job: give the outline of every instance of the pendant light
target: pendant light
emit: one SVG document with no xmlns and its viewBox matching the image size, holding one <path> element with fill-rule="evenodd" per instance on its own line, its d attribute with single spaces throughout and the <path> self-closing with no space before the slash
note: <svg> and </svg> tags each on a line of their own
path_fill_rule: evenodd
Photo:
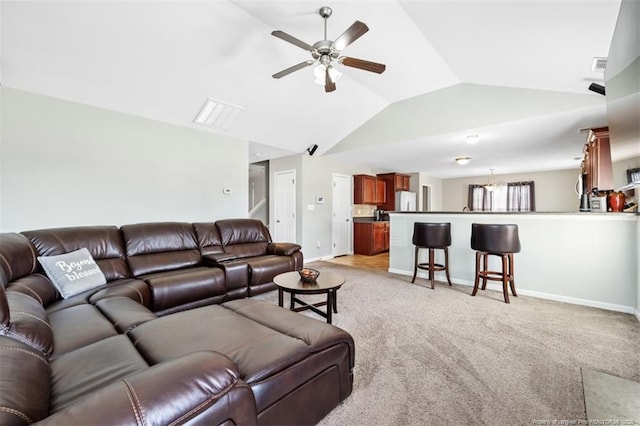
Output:
<svg viewBox="0 0 640 426">
<path fill-rule="evenodd" d="M 487 191 L 492 192 L 496 190 L 497 188 L 493 181 L 494 175 L 494 169 L 490 169 L 489 181 L 488 182 L 484 187 Z"/>
</svg>

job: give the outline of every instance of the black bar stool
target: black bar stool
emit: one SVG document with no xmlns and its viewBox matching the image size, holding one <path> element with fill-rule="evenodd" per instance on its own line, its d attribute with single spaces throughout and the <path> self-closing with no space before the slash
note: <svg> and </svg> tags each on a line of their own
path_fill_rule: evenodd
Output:
<svg viewBox="0 0 640 426">
<path fill-rule="evenodd" d="M 445 271 L 448 284 L 452 285 L 449 275 L 448 262 L 448 248 L 451 244 L 451 223 L 428 223 L 416 222 L 414 224 L 413 243 L 415 246 L 414 269 L 412 281 L 414 284 L 418 269 L 428 270 L 428 278 L 431 282 L 431 288 L 434 289 L 434 271 Z M 429 249 L 428 263 L 418 263 L 418 254 L 420 249 Z M 444 264 L 435 263 L 434 256 L 435 249 L 440 249 L 444 250 Z"/>
<path fill-rule="evenodd" d="M 509 303 L 508 286 L 510 286 L 512 294 L 517 297 L 514 279 L 514 253 L 520 252 L 521 248 L 518 232 L 518 226 L 515 224 L 482 224 L 472 223 L 471 248 L 476 251 L 476 257 L 475 280 L 472 296 L 477 294 L 480 279 L 482 279 L 482 290 L 486 289 L 487 280 L 502 281 L 503 285 L 503 291 L 505 303 Z M 488 255 L 493 255 L 501 257 L 502 263 L 502 271 L 492 271 L 488 270 Z"/>
</svg>

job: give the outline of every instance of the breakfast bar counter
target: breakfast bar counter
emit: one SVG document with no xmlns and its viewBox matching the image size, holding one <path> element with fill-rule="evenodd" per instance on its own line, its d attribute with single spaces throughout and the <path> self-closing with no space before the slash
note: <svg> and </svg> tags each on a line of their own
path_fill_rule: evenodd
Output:
<svg viewBox="0 0 640 426">
<path fill-rule="evenodd" d="M 449 266 L 451 278 L 454 284 L 474 286 L 475 252 L 470 248 L 471 223 L 518 224 L 522 251 L 515 255 L 515 281 L 518 294 L 531 296 L 637 314 L 638 286 L 638 266 L 640 231 L 640 216 L 632 213 L 497 213 L 453 212 L 391 212 L 389 272 L 412 276 L 414 249 L 412 244 L 413 224 L 417 222 L 450 222 L 452 241 L 449 251 Z M 498 267 L 499 259 L 490 259 L 490 266 Z M 489 289 L 501 290 L 501 286 L 488 284 Z M 436 272 L 436 280 L 441 281 L 445 277 Z M 426 272 L 420 272 L 417 277 L 426 278 Z M 438 253 L 435 260 L 440 262 L 442 253 Z"/>
</svg>

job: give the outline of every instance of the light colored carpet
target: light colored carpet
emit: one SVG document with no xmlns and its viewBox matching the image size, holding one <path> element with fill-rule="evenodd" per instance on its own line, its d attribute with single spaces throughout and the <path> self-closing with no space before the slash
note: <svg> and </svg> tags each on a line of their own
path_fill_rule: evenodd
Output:
<svg viewBox="0 0 640 426">
<path fill-rule="evenodd" d="M 315 262 L 308 265 L 323 271 L 329 270 L 345 275 L 346 283 L 338 292 L 338 314 L 334 315 L 334 325 L 346 330 L 354 337 L 356 348 L 353 394 L 321 421 L 322 426 L 344 425 L 505 424 L 552 424 L 553 420 L 578 421 L 586 419 L 581 373 L 582 367 L 640 382 L 640 324 L 632 315 L 520 296 L 505 305 L 500 292 L 486 290 L 471 298 L 471 287 L 436 283 L 436 289 L 431 291 L 426 280 L 418 279 L 416 284 L 410 284 L 410 277 L 370 271 L 324 262 Z M 259 297 L 277 303 L 277 291 Z"/>
</svg>

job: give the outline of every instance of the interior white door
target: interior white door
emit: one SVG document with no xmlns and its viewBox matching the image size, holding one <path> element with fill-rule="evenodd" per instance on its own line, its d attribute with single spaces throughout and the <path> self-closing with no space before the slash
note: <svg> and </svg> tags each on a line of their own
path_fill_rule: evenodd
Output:
<svg viewBox="0 0 640 426">
<path fill-rule="evenodd" d="M 334 257 L 348 254 L 352 252 L 351 245 L 352 228 L 351 209 L 351 177 L 345 175 L 333 174 L 332 209 L 333 222 L 332 225 L 332 254 Z"/>
<path fill-rule="evenodd" d="M 274 186 L 275 196 L 274 214 L 275 224 L 272 237 L 275 242 L 296 242 L 296 170 L 289 170 L 275 173 L 275 182 Z"/>
</svg>

